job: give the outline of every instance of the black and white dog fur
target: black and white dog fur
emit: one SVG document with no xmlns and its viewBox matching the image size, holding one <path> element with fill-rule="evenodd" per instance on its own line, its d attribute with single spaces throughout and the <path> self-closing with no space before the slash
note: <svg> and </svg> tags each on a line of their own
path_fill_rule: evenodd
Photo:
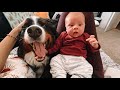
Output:
<svg viewBox="0 0 120 90">
<path fill-rule="evenodd" d="M 54 42 L 57 37 L 56 26 L 57 28 L 57 22 L 56 20 L 46 19 L 41 18 L 36 16 L 32 16 L 32 17 L 27 18 L 25 24 L 24 24 L 20 34 L 19 37 L 20 37 L 19 42 L 19 47 L 17 52 L 19 57 L 25 60 L 28 64 L 36 73 L 36 77 L 39 78 L 40 78 L 43 73 L 45 67 L 49 61 L 49 56 L 46 55 L 46 50 L 52 46 Z"/>
</svg>

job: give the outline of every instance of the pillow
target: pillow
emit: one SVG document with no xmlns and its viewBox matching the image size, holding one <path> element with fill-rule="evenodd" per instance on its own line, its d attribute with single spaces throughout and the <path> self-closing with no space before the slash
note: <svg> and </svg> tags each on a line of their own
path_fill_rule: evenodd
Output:
<svg viewBox="0 0 120 90">
<path fill-rule="evenodd" d="M 49 13 L 47 12 L 34 12 L 34 15 L 38 16 L 42 18 L 50 18 L 49 15 Z"/>
<path fill-rule="evenodd" d="M 16 25 L 17 25 L 26 18 L 32 16 L 33 14 L 33 12 L 3 12 L 11 27 L 12 28 L 16 27 Z"/>
</svg>

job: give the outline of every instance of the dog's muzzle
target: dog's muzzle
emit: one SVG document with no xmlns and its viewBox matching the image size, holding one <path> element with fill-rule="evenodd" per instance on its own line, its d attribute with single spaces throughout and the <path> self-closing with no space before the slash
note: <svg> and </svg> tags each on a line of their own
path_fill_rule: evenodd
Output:
<svg viewBox="0 0 120 90">
<path fill-rule="evenodd" d="M 25 42 L 26 42 L 31 45 L 35 54 L 37 62 L 38 61 L 44 60 L 44 59 L 46 55 L 45 38 L 46 39 L 45 37 L 46 33 L 45 35 L 45 30 L 41 27 L 37 25 L 32 25 L 27 28 L 25 33 L 26 33 L 25 37 L 24 38 Z"/>
</svg>

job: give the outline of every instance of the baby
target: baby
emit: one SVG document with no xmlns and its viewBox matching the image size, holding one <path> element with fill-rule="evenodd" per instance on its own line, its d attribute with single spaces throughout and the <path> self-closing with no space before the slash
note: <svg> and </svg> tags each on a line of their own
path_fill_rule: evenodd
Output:
<svg viewBox="0 0 120 90">
<path fill-rule="evenodd" d="M 92 77 L 93 69 L 92 65 L 88 63 L 87 59 L 86 61 L 87 55 L 87 50 L 91 50 L 91 53 L 97 52 L 100 48 L 100 46 L 94 35 L 89 35 L 89 34 L 84 32 L 85 28 L 85 17 L 83 13 L 81 12 L 70 12 L 66 17 L 65 19 L 65 23 L 66 31 L 63 31 L 57 39 L 54 45 L 49 49 L 48 50 L 48 54 L 51 54 L 57 52 L 59 49 L 60 53 L 52 58 L 50 64 L 51 68 L 50 73 L 51 73 L 53 78 L 66 78 L 67 74 L 71 75 L 71 78 L 90 78 Z"/>
</svg>

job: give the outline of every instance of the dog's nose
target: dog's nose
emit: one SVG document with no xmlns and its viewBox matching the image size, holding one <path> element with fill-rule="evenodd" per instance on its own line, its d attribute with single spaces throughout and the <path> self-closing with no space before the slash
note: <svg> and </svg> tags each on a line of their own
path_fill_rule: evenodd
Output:
<svg viewBox="0 0 120 90">
<path fill-rule="evenodd" d="M 34 39 L 36 40 L 39 36 L 40 38 L 41 33 L 42 35 L 42 30 L 40 28 L 34 27 L 32 27 L 27 30 L 29 36 Z"/>
</svg>

